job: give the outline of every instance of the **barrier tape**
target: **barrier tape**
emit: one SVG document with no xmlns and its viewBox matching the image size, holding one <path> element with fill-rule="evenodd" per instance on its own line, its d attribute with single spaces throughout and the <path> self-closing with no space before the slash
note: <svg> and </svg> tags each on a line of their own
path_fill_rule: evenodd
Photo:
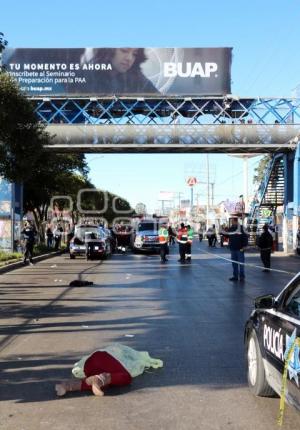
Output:
<svg viewBox="0 0 300 430">
<path fill-rule="evenodd" d="M 238 264 L 243 265 L 248 267 L 252 267 L 262 269 L 267 269 L 263 266 L 261 266 L 249 263 L 244 263 L 230 259 L 230 258 L 223 257 L 217 254 L 216 254 L 200 249 L 200 251 L 209 255 L 213 255 L 213 256 L 224 260 L 229 262 Z M 270 269 L 267 270 L 279 273 L 283 273 L 295 276 L 298 272 L 289 272 L 284 270 L 268 268 Z"/>
<path fill-rule="evenodd" d="M 285 356 L 284 370 L 282 379 L 282 383 L 280 393 L 280 397 L 279 412 L 277 420 L 277 424 L 281 427 L 283 423 L 283 419 L 285 407 L 285 396 L 287 385 L 287 374 L 289 362 L 291 361 L 292 354 L 294 353 L 295 348 L 296 344 L 299 348 L 300 346 L 300 338 L 295 338 L 295 339 L 291 344 Z"/>
</svg>

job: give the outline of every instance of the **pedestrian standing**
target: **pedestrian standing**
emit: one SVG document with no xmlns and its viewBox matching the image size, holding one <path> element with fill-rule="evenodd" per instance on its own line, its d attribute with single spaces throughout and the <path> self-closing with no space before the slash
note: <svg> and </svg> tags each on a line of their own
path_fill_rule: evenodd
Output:
<svg viewBox="0 0 300 430">
<path fill-rule="evenodd" d="M 47 248 L 52 248 L 53 242 L 53 233 L 51 227 L 51 225 L 49 224 L 46 231 L 47 241 Z"/>
<path fill-rule="evenodd" d="M 193 228 L 189 225 L 187 225 L 187 235 L 186 252 L 186 260 L 189 264 L 191 261 L 191 254 L 192 244 L 193 240 L 194 232 Z"/>
<path fill-rule="evenodd" d="M 162 223 L 158 234 L 159 234 L 160 252 L 161 263 L 164 263 L 168 261 L 166 257 L 167 254 L 168 256 L 169 250 L 168 242 L 169 240 L 169 235 L 166 223 Z"/>
<path fill-rule="evenodd" d="M 258 239 L 258 246 L 260 249 L 260 254 L 262 262 L 264 266 L 263 272 L 268 272 L 270 271 L 271 263 L 271 255 L 273 244 L 273 239 L 272 235 L 269 231 L 269 227 L 266 223 L 263 227 L 263 232 Z"/>
<path fill-rule="evenodd" d="M 199 242 L 202 242 L 203 238 L 203 228 L 204 227 L 200 226 L 198 232 L 199 238 Z"/>
<path fill-rule="evenodd" d="M 233 276 L 229 280 L 234 282 L 240 280 L 242 283 L 245 279 L 245 271 L 244 266 L 245 258 L 244 251 L 248 244 L 248 236 L 245 232 L 243 228 L 238 222 L 238 218 L 233 218 L 232 225 L 225 234 L 229 236 L 229 248 L 231 252 L 231 256 L 233 271 Z"/>
<path fill-rule="evenodd" d="M 211 243 L 212 248 L 213 247 L 216 247 L 217 240 L 216 229 L 215 224 L 213 224 L 212 227 Z"/>
<path fill-rule="evenodd" d="M 177 236 L 177 241 L 179 244 L 179 250 L 180 258 L 178 261 L 183 264 L 185 263 L 186 253 L 186 246 L 188 238 L 187 229 L 184 224 L 185 223 L 181 223 L 180 228 L 178 231 Z"/>
<path fill-rule="evenodd" d="M 175 242 L 175 236 L 174 231 L 171 225 L 169 225 L 168 230 L 169 240 L 169 244 L 173 244 L 174 246 Z"/>
<path fill-rule="evenodd" d="M 55 251 L 58 251 L 60 248 L 62 235 L 63 233 L 63 229 L 59 223 L 53 233 L 54 234 L 55 248 L 54 246 Z"/>
<path fill-rule="evenodd" d="M 31 265 L 33 265 L 33 249 L 35 241 L 36 231 L 34 227 L 31 223 L 30 221 L 27 221 L 24 226 L 24 228 L 21 233 L 23 236 L 25 244 L 24 251 L 24 256 L 23 260 L 24 266 L 26 263 L 28 258 L 30 266 Z"/>
<path fill-rule="evenodd" d="M 206 236 L 208 240 L 208 246 L 210 247 L 212 246 L 213 232 L 212 227 L 209 227 L 206 232 Z"/>
</svg>

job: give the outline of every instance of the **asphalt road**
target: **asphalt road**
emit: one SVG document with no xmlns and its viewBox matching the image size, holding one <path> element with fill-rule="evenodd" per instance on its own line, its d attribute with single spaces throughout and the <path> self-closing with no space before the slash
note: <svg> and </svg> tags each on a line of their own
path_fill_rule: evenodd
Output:
<svg viewBox="0 0 300 430">
<path fill-rule="evenodd" d="M 231 275 L 231 264 L 216 255 L 226 256 L 226 249 L 208 249 L 206 243 L 200 245 L 195 241 L 193 259 L 191 266 L 181 266 L 177 261 L 177 246 L 173 247 L 168 264 L 160 265 L 158 256 L 136 255 L 116 255 L 104 262 L 87 262 L 83 259 L 70 260 L 65 254 L 0 276 L 0 430 L 73 429 L 83 430 L 104 429 L 150 430 L 163 429 L 219 429 L 268 430 L 277 428 L 276 419 L 279 407 L 279 399 L 255 398 L 247 389 L 243 345 L 243 329 L 255 296 L 270 292 L 277 293 L 298 269 L 300 259 L 277 256 L 273 260 L 273 266 L 289 272 L 267 274 L 256 268 L 246 268 L 247 278 L 245 284 L 232 284 L 227 280 Z M 134 379 L 131 387 L 112 389 L 101 399 L 89 394 L 70 394 L 63 398 L 57 398 L 54 389 L 55 382 L 71 376 L 72 365 L 82 356 L 111 342 L 120 342 L 139 350 L 145 350 L 164 361 L 164 369 L 148 371 Z M 300 415 L 287 405 L 283 429 L 299 429 Z M 93 281 L 94 285 L 86 287 L 70 287 L 68 282 L 78 278 Z M 247 255 L 247 262 L 259 263 L 257 255 Z"/>
</svg>

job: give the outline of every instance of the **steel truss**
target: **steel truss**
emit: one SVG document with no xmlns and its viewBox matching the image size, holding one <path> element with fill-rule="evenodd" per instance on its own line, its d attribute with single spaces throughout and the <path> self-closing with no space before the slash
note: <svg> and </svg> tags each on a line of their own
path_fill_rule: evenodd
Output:
<svg viewBox="0 0 300 430">
<path fill-rule="evenodd" d="M 61 98 L 32 98 L 36 113 L 40 120 L 48 124 L 62 123 L 67 124 L 128 124 L 153 125 L 178 123 L 183 124 L 213 124 L 236 123 L 275 124 L 300 124 L 300 99 L 274 98 L 240 98 L 229 95 L 224 97 L 186 98 L 122 98 L 115 97 L 109 98 L 85 97 Z"/>
<path fill-rule="evenodd" d="M 267 99 L 240 98 L 229 95 L 225 97 L 186 98 L 99 98 L 95 97 L 85 98 L 32 98 L 36 113 L 40 120 L 47 124 L 49 133 L 55 136 L 49 148 L 57 151 L 102 152 L 213 152 L 221 153 L 238 152 L 273 152 L 294 150 L 300 131 L 300 99 Z"/>
</svg>

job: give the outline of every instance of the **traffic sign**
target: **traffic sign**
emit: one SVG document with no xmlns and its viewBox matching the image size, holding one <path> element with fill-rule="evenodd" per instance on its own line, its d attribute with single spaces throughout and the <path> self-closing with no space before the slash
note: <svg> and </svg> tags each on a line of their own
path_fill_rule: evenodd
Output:
<svg viewBox="0 0 300 430">
<path fill-rule="evenodd" d="M 197 184 L 197 182 L 198 182 L 196 177 L 190 177 L 187 179 L 187 183 L 189 186 L 193 186 Z"/>
</svg>

